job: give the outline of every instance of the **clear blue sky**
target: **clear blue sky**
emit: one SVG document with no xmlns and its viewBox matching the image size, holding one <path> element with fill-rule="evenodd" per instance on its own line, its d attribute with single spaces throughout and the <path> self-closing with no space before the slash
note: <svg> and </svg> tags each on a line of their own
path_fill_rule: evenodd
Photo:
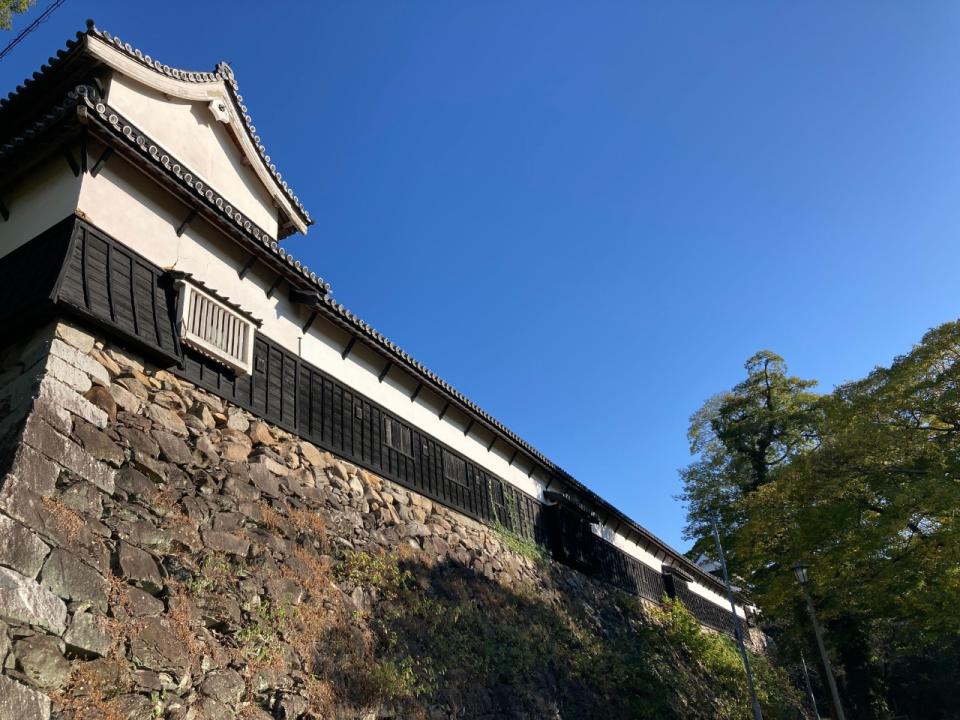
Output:
<svg viewBox="0 0 960 720">
<path fill-rule="evenodd" d="M 332 283 L 335 296 L 585 482 L 669 542 L 684 548 L 677 469 L 689 461 L 685 435 L 689 415 L 710 395 L 738 381 L 744 359 L 761 347 L 783 354 L 796 374 L 820 379 L 825 389 L 888 362 L 934 325 L 956 318 L 960 309 L 960 5 L 954 2 L 417 2 L 69 2 L 0 65 L 4 93 L 51 55 L 88 18 L 169 65 L 203 70 L 230 60 L 267 149 L 317 221 L 307 237 L 289 241 L 297 254 Z"/>
</svg>

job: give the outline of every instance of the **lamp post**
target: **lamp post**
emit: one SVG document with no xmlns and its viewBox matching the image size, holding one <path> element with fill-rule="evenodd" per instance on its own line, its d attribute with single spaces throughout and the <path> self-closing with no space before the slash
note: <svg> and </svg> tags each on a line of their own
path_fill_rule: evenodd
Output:
<svg viewBox="0 0 960 720">
<path fill-rule="evenodd" d="M 745 670 L 751 702 L 754 720 L 763 720 L 761 708 L 757 698 L 748 654 L 745 647 L 744 640 L 739 618 L 737 614 L 734 594 L 730 581 L 724 552 L 722 546 L 719 531 L 717 516 L 715 514 L 712 519 L 713 532 L 717 551 L 721 564 L 726 591 L 731 610 L 735 637 Z"/>
<path fill-rule="evenodd" d="M 822 635 L 822 630 L 817 619 L 808 586 L 809 579 L 808 574 L 808 566 L 801 563 L 796 563 L 793 568 L 797 580 L 802 588 L 813 627 L 818 647 L 825 670 L 827 681 L 838 720 L 845 720 L 845 716 L 834 677 L 833 670 L 827 654 Z"/>
</svg>

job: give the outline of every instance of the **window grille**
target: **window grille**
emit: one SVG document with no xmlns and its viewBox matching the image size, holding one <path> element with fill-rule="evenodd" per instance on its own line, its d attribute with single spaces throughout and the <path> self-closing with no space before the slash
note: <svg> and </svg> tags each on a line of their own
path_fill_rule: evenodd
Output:
<svg viewBox="0 0 960 720">
<path fill-rule="evenodd" d="M 180 341 L 240 374 L 250 374 L 252 365 L 255 327 L 253 323 L 225 304 L 185 279 L 181 279 L 177 281 L 180 291 L 178 304 Z"/>
<path fill-rule="evenodd" d="M 411 456 L 412 452 L 411 432 L 409 428 L 403 425 L 398 421 L 388 417 L 384 417 L 384 443 L 388 446 L 406 455 Z"/>
<path fill-rule="evenodd" d="M 444 449 L 442 457 L 444 475 L 447 479 L 465 486 L 467 485 L 467 473 L 466 464 L 464 460 Z"/>
</svg>

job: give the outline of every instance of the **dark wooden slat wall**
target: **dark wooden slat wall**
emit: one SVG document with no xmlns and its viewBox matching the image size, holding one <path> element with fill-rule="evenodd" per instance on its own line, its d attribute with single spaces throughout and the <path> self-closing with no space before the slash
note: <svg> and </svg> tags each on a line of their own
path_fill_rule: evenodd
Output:
<svg viewBox="0 0 960 720">
<path fill-rule="evenodd" d="M 82 221 L 76 219 L 73 228 L 72 248 L 57 296 L 57 303 L 128 340 L 144 345 L 153 353 L 168 359 L 179 358 L 180 354 L 175 337 L 172 288 L 164 287 L 161 281 L 163 272 L 136 253 Z"/>
<path fill-rule="evenodd" d="M 251 375 L 239 377 L 211 360 L 177 344 L 175 322 L 175 293 L 165 280 L 163 270 L 78 218 L 74 227 L 74 241 L 57 297 L 59 303 L 129 342 L 134 342 L 162 358 L 177 358 L 177 374 L 332 453 L 489 525 L 499 526 L 548 548 L 550 544 L 540 502 L 390 413 L 390 412 L 258 333 L 254 345 L 254 366 Z M 665 587 L 661 574 L 597 536 L 582 539 L 593 546 L 584 550 L 590 558 L 594 576 L 657 603 L 664 597 Z M 677 595 L 702 623 L 731 633 L 730 613 L 690 591 L 685 582 L 679 581 Z M 411 439 L 409 455 L 385 443 L 384 423 L 388 418 L 409 429 Z M 447 452 L 464 462 L 463 481 L 444 470 L 443 454 Z"/>
</svg>

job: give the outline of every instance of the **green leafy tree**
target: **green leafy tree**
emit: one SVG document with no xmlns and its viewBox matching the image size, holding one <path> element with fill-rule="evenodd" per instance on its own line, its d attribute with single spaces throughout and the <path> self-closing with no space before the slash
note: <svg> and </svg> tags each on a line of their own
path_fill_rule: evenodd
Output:
<svg viewBox="0 0 960 720">
<path fill-rule="evenodd" d="M 930 331 L 908 354 L 817 399 L 784 375 L 778 382 L 788 403 L 776 400 L 770 413 L 754 358 L 748 364 L 748 379 L 693 416 L 691 438 L 706 438 L 697 461 L 684 472 L 687 498 L 720 498 L 729 505 L 728 547 L 786 655 L 811 644 L 809 625 L 790 566 L 799 559 L 810 565 L 811 590 L 828 634 L 849 715 L 860 718 L 916 717 L 959 718 L 956 670 L 960 663 L 960 497 L 960 323 L 953 322 Z M 703 509 L 691 502 L 691 530 L 697 531 L 695 511 Z M 783 440 L 780 445 L 764 443 L 772 436 Z M 781 425 L 763 423 L 779 416 Z"/>
<path fill-rule="evenodd" d="M 9 30 L 12 23 L 13 14 L 22 13 L 26 11 L 34 4 L 34 0 L 0 0 L 0 28 Z"/>
<path fill-rule="evenodd" d="M 681 472 L 684 488 L 682 496 L 688 507 L 688 523 L 685 529 L 686 537 L 695 541 L 691 555 L 713 557 L 714 547 L 711 532 L 711 519 L 715 513 L 727 538 L 746 521 L 741 506 L 743 498 L 769 482 L 771 471 L 817 443 L 818 396 L 809 390 L 817 383 L 788 375 L 784 359 L 769 351 L 760 351 L 745 362 L 747 378 L 729 391 L 710 398 L 692 417 L 688 436 L 692 453 L 698 459 Z"/>
</svg>

